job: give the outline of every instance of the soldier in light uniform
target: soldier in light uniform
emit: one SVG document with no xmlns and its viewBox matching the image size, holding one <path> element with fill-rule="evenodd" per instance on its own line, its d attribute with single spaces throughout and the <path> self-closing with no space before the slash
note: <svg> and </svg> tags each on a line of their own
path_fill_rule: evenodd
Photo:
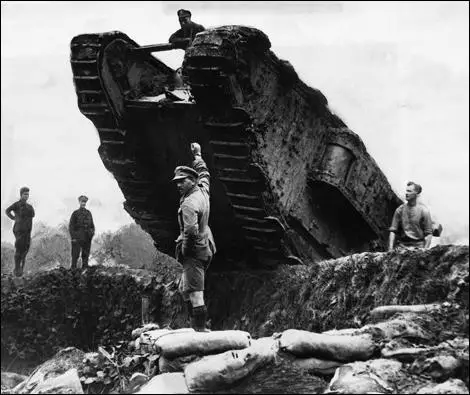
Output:
<svg viewBox="0 0 470 395">
<path fill-rule="evenodd" d="M 180 283 L 180 291 L 192 317 L 192 327 L 198 331 L 206 331 L 207 310 L 204 300 L 204 281 L 206 272 L 216 251 L 213 235 L 208 224 L 210 212 L 210 175 L 206 164 L 202 158 L 200 145 L 196 143 L 191 143 L 191 150 L 194 157 L 192 167 L 178 166 L 175 170 L 173 181 L 175 182 L 181 196 L 178 214 L 178 220 L 181 233 L 176 241 L 176 258 L 183 266 L 183 271 Z"/>
<path fill-rule="evenodd" d="M 430 211 L 425 205 L 417 200 L 422 190 L 420 185 L 410 181 L 407 184 L 405 197 L 407 202 L 398 207 L 395 212 L 393 217 L 391 226 L 389 229 L 390 233 L 389 240 L 389 250 L 394 249 L 396 238 L 398 242 L 397 246 L 404 248 L 416 247 L 421 248 L 429 248 L 431 244 L 433 232 L 433 226 Z"/>
<path fill-rule="evenodd" d="M 94 224 L 91 212 L 85 208 L 88 198 L 82 194 L 78 199 L 80 206 L 80 208 L 74 211 L 71 216 L 69 223 L 69 229 L 72 245 L 72 258 L 71 269 L 77 269 L 77 262 L 81 251 L 82 264 L 82 268 L 86 268 L 88 265 L 88 260 L 91 246 L 91 242 L 95 232 Z"/>
</svg>

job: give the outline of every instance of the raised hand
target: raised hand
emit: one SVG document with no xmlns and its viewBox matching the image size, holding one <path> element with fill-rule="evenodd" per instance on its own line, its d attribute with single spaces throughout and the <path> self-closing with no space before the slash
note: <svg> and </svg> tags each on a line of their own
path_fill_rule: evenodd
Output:
<svg viewBox="0 0 470 395">
<path fill-rule="evenodd" d="M 199 144 L 195 142 L 191 143 L 191 151 L 194 156 L 199 155 L 197 156 L 201 156 L 201 148 Z"/>
</svg>

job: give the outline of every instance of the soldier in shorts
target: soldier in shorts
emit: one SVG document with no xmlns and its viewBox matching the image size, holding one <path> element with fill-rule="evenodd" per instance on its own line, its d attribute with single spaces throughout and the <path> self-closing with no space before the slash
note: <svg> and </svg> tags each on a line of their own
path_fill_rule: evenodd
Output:
<svg viewBox="0 0 470 395">
<path fill-rule="evenodd" d="M 180 234 L 176 242 L 176 258 L 183 266 L 183 271 L 180 283 L 180 291 L 190 313 L 192 326 L 197 331 L 206 332 L 207 309 L 204 300 L 204 284 L 205 274 L 216 251 L 215 245 L 212 233 L 208 223 L 210 211 L 210 174 L 206 165 L 201 156 L 201 149 L 199 143 L 191 143 L 191 150 L 194 157 L 192 167 L 184 166 L 178 166 L 175 170 L 173 181 L 175 182 L 181 197 L 178 215 Z"/>
</svg>

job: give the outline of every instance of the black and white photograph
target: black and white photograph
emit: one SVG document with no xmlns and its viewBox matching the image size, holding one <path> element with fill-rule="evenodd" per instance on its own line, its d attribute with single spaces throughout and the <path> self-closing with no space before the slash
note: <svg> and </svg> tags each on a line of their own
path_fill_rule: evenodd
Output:
<svg viewBox="0 0 470 395">
<path fill-rule="evenodd" d="M 1 1 L 1 392 L 7 394 L 273 394 L 373 393 L 392 394 L 469 394 L 469 1 L 327 1 Z"/>
</svg>

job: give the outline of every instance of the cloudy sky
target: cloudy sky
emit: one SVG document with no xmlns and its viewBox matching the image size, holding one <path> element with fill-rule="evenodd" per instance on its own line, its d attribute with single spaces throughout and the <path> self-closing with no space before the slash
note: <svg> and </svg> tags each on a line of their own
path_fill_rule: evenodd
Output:
<svg viewBox="0 0 470 395">
<path fill-rule="evenodd" d="M 69 60 L 69 44 L 73 36 L 84 33 L 95 33 L 116 30 L 124 32 L 142 46 L 167 41 L 170 34 L 179 27 L 175 12 L 180 8 L 192 9 L 194 21 L 209 27 L 230 24 L 253 26 L 269 35 L 275 55 L 291 62 L 304 82 L 322 91 L 328 99 L 331 107 L 353 131 L 360 135 L 369 151 L 389 179 L 393 189 L 402 197 L 406 181 L 413 180 L 423 185 L 422 198 L 445 228 L 445 234 L 458 236 L 468 244 L 469 170 L 469 6 L 468 2 L 140 2 L 47 2 L 1 1 L 1 211 L 17 199 L 20 186 L 27 185 L 31 188 L 31 201 L 36 209 L 37 219 L 52 225 L 68 220 L 80 194 L 88 195 L 98 231 L 113 230 L 133 221 L 122 208 L 123 196 L 112 176 L 105 169 L 97 153 L 99 142 L 94 126 L 78 110 Z M 181 64 L 183 52 L 179 50 L 157 55 L 174 69 Z M 2 240 L 12 241 L 10 221 L 2 213 Z"/>
</svg>

